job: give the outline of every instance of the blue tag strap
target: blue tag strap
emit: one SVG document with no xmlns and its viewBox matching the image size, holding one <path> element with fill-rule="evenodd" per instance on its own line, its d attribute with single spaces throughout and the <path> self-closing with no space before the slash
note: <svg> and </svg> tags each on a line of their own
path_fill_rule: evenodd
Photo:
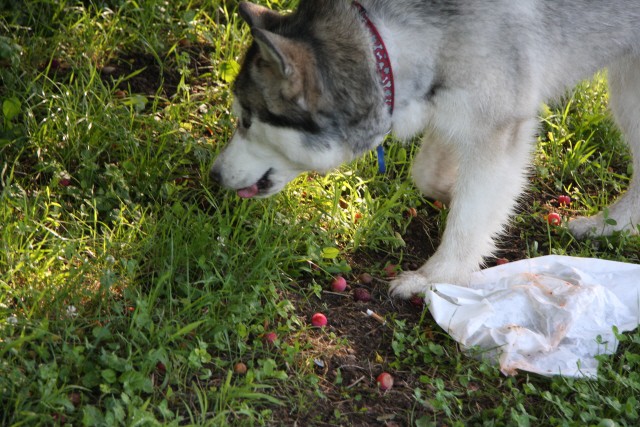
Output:
<svg viewBox="0 0 640 427">
<path fill-rule="evenodd" d="M 380 144 L 377 148 L 378 169 L 379 173 L 384 173 L 386 172 L 386 168 L 385 157 L 384 148 L 382 144 Z"/>
</svg>

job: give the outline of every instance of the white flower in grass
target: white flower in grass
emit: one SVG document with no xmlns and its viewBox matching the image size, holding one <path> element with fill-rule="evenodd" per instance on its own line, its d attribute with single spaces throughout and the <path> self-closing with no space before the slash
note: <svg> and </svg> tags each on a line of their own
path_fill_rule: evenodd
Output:
<svg viewBox="0 0 640 427">
<path fill-rule="evenodd" d="M 66 310 L 66 313 L 67 317 L 72 318 L 77 316 L 77 309 L 75 306 L 71 305 L 69 305 Z"/>
<path fill-rule="evenodd" d="M 16 315 L 12 314 L 6 320 L 8 324 L 15 325 L 18 323 L 18 319 L 17 319 Z"/>
</svg>

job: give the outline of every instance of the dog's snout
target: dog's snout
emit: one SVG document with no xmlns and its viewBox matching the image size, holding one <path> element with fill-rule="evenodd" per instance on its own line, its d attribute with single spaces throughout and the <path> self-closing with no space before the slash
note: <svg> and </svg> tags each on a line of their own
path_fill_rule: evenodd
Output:
<svg viewBox="0 0 640 427">
<path fill-rule="evenodd" d="M 216 165 L 212 166 L 209 172 L 209 177 L 211 181 L 217 184 L 220 184 L 222 180 L 222 176 L 220 170 L 215 166 Z"/>
</svg>

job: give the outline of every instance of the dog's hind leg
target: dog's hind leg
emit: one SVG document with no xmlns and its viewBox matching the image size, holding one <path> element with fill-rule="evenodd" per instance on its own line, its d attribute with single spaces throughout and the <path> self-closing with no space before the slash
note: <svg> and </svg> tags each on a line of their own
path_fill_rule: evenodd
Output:
<svg viewBox="0 0 640 427">
<path fill-rule="evenodd" d="M 457 154 L 451 144 L 447 144 L 436 132 L 428 129 L 423 137 L 422 145 L 415 158 L 412 168 L 412 177 L 417 188 L 427 197 L 449 204 L 453 187 L 455 183 L 458 169 L 458 161 Z"/>
<path fill-rule="evenodd" d="M 601 212 L 591 217 L 582 217 L 572 220 L 568 225 L 570 230 L 575 236 L 580 238 L 590 234 L 601 235 L 609 235 L 616 231 L 626 230 L 633 234 L 640 234 L 640 57 L 631 57 L 619 61 L 609 68 L 610 109 L 626 140 L 630 147 L 633 160 L 633 175 L 627 190 L 616 202 L 609 206 L 607 213 Z"/>
<path fill-rule="evenodd" d="M 414 294 L 426 292 L 435 283 L 448 283 L 464 285 L 472 272 L 478 270 L 485 257 L 490 255 L 495 248 L 494 239 L 502 231 L 527 181 L 528 166 L 533 148 L 533 134 L 538 121 L 532 120 L 513 120 L 492 131 L 475 128 L 476 136 L 469 131 L 469 138 L 476 140 L 456 145 L 460 151 L 457 156 L 460 161 L 452 193 L 452 199 L 445 229 L 440 246 L 431 258 L 417 271 L 404 273 L 391 283 L 390 294 L 402 298 L 408 298 Z M 469 121 L 480 126 L 477 121 Z M 422 166 L 416 165 L 415 170 Z"/>
</svg>

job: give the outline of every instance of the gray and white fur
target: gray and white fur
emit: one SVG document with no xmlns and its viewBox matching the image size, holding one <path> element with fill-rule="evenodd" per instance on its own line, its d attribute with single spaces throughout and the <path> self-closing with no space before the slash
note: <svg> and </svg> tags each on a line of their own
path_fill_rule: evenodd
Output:
<svg viewBox="0 0 640 427">
<path fill-rule="evenodd" d="M 463 284 L 494 249 L 494 240 L 502 230 L 527 182 L 538 123 L 537 113 L 541 104 L 602 69 L 608 68 L 611 111 L 631 149 L 634 173 L 627 192 L 608 208 L 608 222 L 603 214 L 573 219 L 568 226 L 576 237 L 625 230 L 637 235 L 640 224 L 640 2 L 633 0 L 393 0 L 361 0 L 362 4 L 384 40 L 391 59 L 395 82 L 395 109 L 391 115 L 386 107 L 373 53 L 371 37 L 357 10 L 347 0 L 301 0 L 298 9 L 287 16 L 244 1 L 239 5 L 240 15 L 250 25 L 254 39 L 233 88 L 239 127 L 213 166 L 210 175 L 224 186 L 237 191 L 241 197 L 265 197 L 280 191 L 288 182 L 304 171 L 326 172 L 378 146 L 390 129 L 402 140 L 423 134 L 422 145 L 414 160 L 412 178 L 424 195 L 446 202 L 451 207 L 440 247 L 417 271 L 404 273 L 391 283 L 391 294 L 404 298 L 428 290 L 433 282 Z"/>
</svg>

